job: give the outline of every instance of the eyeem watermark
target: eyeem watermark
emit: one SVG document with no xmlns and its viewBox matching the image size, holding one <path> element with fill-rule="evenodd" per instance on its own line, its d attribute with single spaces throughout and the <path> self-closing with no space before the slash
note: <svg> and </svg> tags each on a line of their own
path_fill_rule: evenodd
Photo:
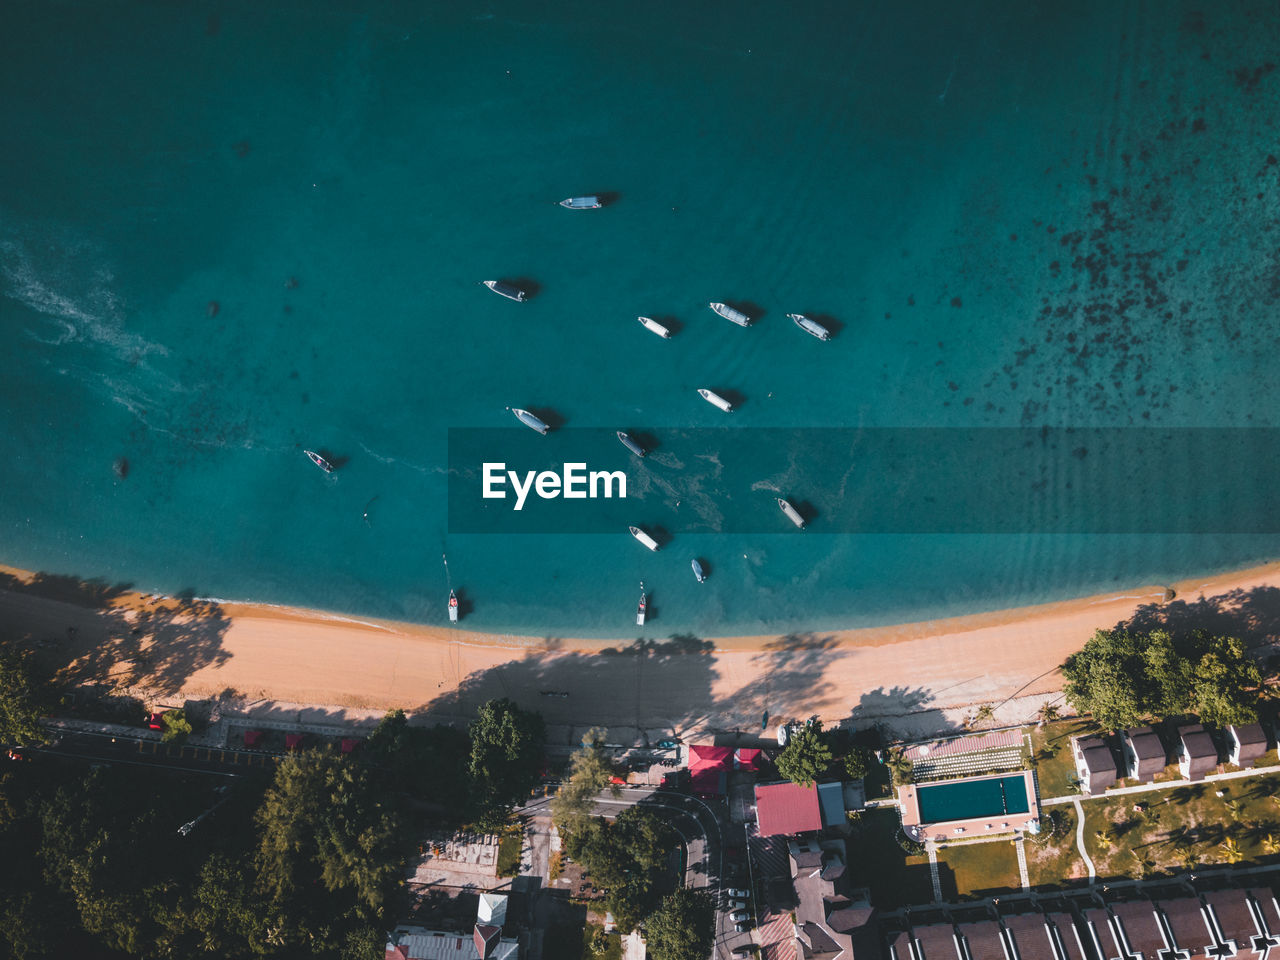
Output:
<svg viewBox="0 0 1280 960">
<path fill-rule="evenodd" d="M 484 462 L 483 467 L 482 498 L 487 499 L 505 499 L 509 496 L 506 487 L 509 483 L 515 495 L 514 511 L 521 511 L 530 492 L 535 492 L 543 500 L 553 500 L 559 498 L 570 499 L 627 498 L 627 477 L 623 471 L 587 471 L 586 462 L 566 462 L 559 473 L 551 470 L 537 471 L 529 470 L 522 475 L 514 470 L 508 470 L 506 462 Z"/>
</svg>

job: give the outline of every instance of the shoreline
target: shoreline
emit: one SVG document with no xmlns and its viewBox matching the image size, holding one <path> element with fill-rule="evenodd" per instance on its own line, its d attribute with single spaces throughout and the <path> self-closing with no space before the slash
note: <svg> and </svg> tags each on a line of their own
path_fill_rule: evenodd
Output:
<svg viewBox="0 0 1280 960">
<path fill-rule="evenodd" d="M 1165 586 L 1148 586 L 1078 599 L 883 627 L 700 639 L 647 639 L 642 647 L 633 642 L 489 633 L 390 621 L 284 606 L 158 597 L 52 576 L 33 587 L 31 572 L 0 565 L 0 573 L 18 582 L 0 591 L 0 634 L 32 649 L 67 682 L 105 684 L 143 696 L 200 699 L 221 696 L 377 710 L 396 708 L 450 718 L 470 715 L 486 698 L 506 696 L 542 712 L 550 724 L 623 726 L 674 730 L 761 730 L 779 719 L 816 715 L 829 722 L 936 713 L 940 725 L 946 709 L 1057 694 L 1061 686 L 1058 665 L 1098 630 L 1140 618 L 1147 627 L 1166 620 L 1181 628 L 1199 624 L 1225 632 L 1257 631 L 1260 618 L 1248 609 L 1252 593 L 1280 590 L 1280 561 L 1233 572 L 1175 583 L 1176 598 L 1165 604 Z"/>
</svg>

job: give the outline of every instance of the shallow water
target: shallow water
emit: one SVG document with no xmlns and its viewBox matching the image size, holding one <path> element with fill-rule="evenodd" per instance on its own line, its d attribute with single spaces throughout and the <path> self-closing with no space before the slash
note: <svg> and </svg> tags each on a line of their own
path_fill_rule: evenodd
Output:
<svg viewBox="0 0 1280 960">
<path fill-rule="evenodd" d="M 507 536 L 450 533 L 447 508 L 448 428 L 510 427 L 509 405 L 551 411 L 565 426 L 656 431 L 726 426 L 725 416 L 695 396 L 699 385 L 734 393 L 733 427 L 1274 427 L 1277 266 L 1276 14 L 1167 5 L 900 4 L 890 10 L 781 8 L 767 3 L 600 5 L 515 3 L 473 5 L 384 4 L 376 16 L 316 4 L 16 5 L 0 41 L 0 311 L 0 432 L 8 474 L 0 502 L 0 558 L 17 565 L 176 591 L 441 622 L 450 581 L 469 607 L 463 626 L 549 635 L 631 636 L 640 580 L 652 593 L 650 635 L 816 630 L 956 614 L 1170 580 L 1275 557 L 1275 531 L 1227 534 L 824 534 L 819 517 L 805 534 L 679 532 L 655 555 L 617 533 Z M 779 468 L 746 429 L 730 470 L 714 449 L 680 449 L 720 497 L 832 496 L 832 472 L 803 454 Z M 1190 461 L 1148 479 L 1155 511 L 1163 489 L 1199 488 L 1213 501 L 1231 465 Z M 674 529 L 670 491 L 649 486 L 636 512 Z M 758 323 L 742 330 L 706 310 L 711 299 L 754 307 Z M 521 305 L 491 295 L 478 280 L 525 280 L 537 294 Z M 1047 515 L 1072 499 L 1066 470 L 1036 488 Z M 837 332 L 824 344 L 795 329 L 786 312 L 811 312 Z M 591 191 L 615 194 L 605 210 L 565 211 L 553 201 Z M 635 324 L 637 313 L 669 319 L 677 334 L 665 342 Z M 301 448 L 323 449 L 341 465 L 331 478 L 308 463 Z M 688 568 L 697 555 L 712 574 L 699 586 Z"/>
</svg>

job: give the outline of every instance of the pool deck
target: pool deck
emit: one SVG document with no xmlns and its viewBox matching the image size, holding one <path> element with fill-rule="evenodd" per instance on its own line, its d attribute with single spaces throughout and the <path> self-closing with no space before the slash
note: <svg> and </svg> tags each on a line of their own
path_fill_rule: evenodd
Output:
<svg viewBox="0 0 1280 960">
<path fill-rule="evenodd" d="M 1000 779 L 1014 774 L 990 775 L 907 785 L 898 789 L 903 828 L 908 835 L 919 841 L 931 840 L 936 843 L 977 837 L 1002 835 L 1017 831 L 1026 831 L 1031 823 L 1039 818 L 1038 801 L 1031 771 L 1022 771 L 1026 789 L 1029 809 L 1025 813 L 997 815 L 989 817 L 944 821 L 926 824 L 921 823 L 918 795 L 919 788 L 981 780 Z"/>
</svg>

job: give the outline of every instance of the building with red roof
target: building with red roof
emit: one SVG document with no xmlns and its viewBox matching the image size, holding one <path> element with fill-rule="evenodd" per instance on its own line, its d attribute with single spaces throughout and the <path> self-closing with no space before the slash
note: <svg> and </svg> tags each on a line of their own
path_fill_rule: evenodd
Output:
<svg viewBox="0 0 1280 960">
<path fill-rule="evenodd" d="M 817 787 L 813 784 L 806 786 L 787 782 L 756 785 L 755 790 L 758 829 L 761 836 L 789 835 L 822 830 L 823 822 Z"/>
<path fill-rule="evenodd" d="M 734 751 L 734 766 L 736 770 L 758 772 L 762 769 L 763 751 L 757 748 L 739 748 Z"/>
</svg>

